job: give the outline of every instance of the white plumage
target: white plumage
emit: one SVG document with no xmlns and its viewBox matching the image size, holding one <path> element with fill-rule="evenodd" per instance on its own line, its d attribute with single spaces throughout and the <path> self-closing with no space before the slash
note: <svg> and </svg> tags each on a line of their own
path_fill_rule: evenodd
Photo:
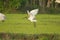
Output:
<svg viewBox="0 0 60 40">
<path fill-rule="evenodd" d="M 4 21 L 5 19 L 5 15 L 1 13 L 0 14 L 0 21 Z"/>
<path fill-rule="evenodd" d="M 29 12 L 27 9 L 27 12 L 29 16 L 28 20 L 30 20 L 32 22 L 36 22 L 37 20 L 36 21 L 35 17 L 38 12 L 38 9 L 35 9 Z"/>
<path fill-rule="evenodd" d="M 54 2 L 59 3 L 60 3 L 60 0 L 57 0 Z"/>
</svg>

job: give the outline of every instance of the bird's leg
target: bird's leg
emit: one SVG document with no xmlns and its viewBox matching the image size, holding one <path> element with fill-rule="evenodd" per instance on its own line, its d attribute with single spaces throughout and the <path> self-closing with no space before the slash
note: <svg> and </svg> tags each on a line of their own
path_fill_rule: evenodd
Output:
<svg viewBox="0 0 60 40">
<path fill-rule="evenodd" d="M 35 28 L 36 26 L 36 22 L 33 22 L 34 26 Z"/>
</svg>

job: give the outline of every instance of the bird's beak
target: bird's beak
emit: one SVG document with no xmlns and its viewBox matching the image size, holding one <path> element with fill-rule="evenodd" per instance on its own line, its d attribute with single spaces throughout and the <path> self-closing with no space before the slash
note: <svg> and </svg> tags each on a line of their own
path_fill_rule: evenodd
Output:
<svg viewBox="0 0 60 40">
<path fill-rule="evenodd" d="M 27 19 L 27 17 L 23 17 L 26 19 Z"/>
</svg>

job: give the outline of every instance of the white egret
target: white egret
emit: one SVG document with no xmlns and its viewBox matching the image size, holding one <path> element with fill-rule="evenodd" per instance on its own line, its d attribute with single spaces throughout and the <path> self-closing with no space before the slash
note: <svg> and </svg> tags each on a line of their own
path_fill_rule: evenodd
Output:
<svg viewBox="0 0 60 40">
<path fill-rule="evenodd" d="M 37 14 L 39 9 L 35 9 L 29 12 L 27 9 L 28 17 L 29 15 L 28 20 L 29 20 L 34 23 L 34 27 L 35 25 L 37 20 L 35 18 L 36 14 Z"/>
<path fill-rule="evenodd" d="M 4 22 L 5 20 L 5 15 L 1 13 L 0 14 L 0 21 Z"/>
</svg>

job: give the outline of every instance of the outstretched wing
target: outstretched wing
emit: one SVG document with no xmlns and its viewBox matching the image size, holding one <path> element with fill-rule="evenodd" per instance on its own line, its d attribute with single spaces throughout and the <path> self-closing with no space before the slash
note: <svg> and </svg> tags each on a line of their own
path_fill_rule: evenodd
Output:
<svg viewBox="0 0 60 40">
<path fill-rule="evenodd" d="M 30 10 L 30 14 L 34 15 L 35 16 L 38 12 L 39 9 L 35 9 L 31 11 Z"/>
<path fill-rule="evenodd" d="M 27 10 L 28 15 L 30 15 L 30 12 Z"/>
</svg>

